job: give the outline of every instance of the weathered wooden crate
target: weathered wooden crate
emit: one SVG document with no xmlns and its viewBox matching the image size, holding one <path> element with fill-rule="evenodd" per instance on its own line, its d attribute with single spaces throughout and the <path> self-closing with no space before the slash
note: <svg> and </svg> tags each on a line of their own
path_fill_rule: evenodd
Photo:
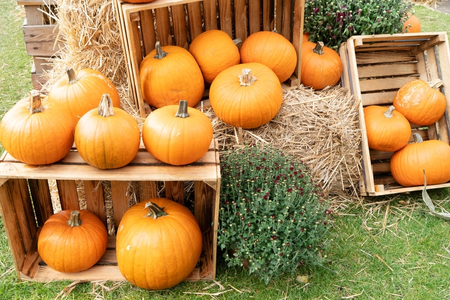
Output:
<svg viewBox="0 0 450 300">
<path fill-rule="evenodd" d="M 441 92 L 445 95 L 450 95 L 450 63 L 448 37 L 445 32 L 419 33 L 365 36 L 353 36 L 341 47 L 340 52 L 348 79 L 341 81 L 347 86 L 354 96 L 355 102 L 359 105 L 360 125 L 362 136 L 361 144 L 363 173 L 360 182 L 360 194 L 364 196 L 374 196 L 423 190 L 423 186 L 409 187 L 403 187 L 396 182 L 390 172 L 390 159 L 393 153 L 369 149 L 364 120 L 363 107 L 370 105 L 383 105 L 388 106 L 392 104 L 396 92 L 402 85 L 414 79 L 429 81 L 440 78 L 444 83 Z M 420 134 L 424 140 L 437 139 L 449 143 L 450 133 L 448 112 L 450 107 L 450 102 L 447 98 L 447 110 L 443 117 L 436 123 L 426 127 L 411 124 L 412 130 Z M 427 189 L 450 187 L 450 182 L 437 185 L 428 185 Z"/>
<path fill-rule="evenodd" d="M 2 216 L 17 274 L 20 279 L 39 281 L 66 280 L 101 280 L 124 281 L 117 265 L 114 233 L 123 215 L 130 205 L 159 195 L 174 200 L 187 206 L 195 215 L 203 234 L 203 251 L 195 269 L 186 280 L 191 281 L 215 279 L 216 270 L 217 228 L 220 190 L 220 169 L 217 143 L 214 139 L 208 151 L 200 160 L 186 166 L 172 166 L 162 163 L 151 156 L 142 145 L 135 159 L 127 166 L 114 170 L 101 170 L 87 165 L 74 148 L 63 160 L 51 165 L 33 166 L 19 162 L 6 153 L 0 159 L 0 205 Z M 37 242 L 40 231 L 45 221 L 58 209 L 80 209 L 80 205 L 100 218 L 109 230 L 110 237 L 107 251 L 97 264 L 88 270 L 76 273 L 60 273 L 50 268 L 42 262 L 37 251 Z M 185 196 L 185 190 L 193 192 L 193 196 Z M 113 215 L 108 215 L 108 211 L 113 211 Z M 193 184 L 193 189 L 188 187 Z"/>
<path fill-rule="evenodd" d="M 48 70 L 52 67 L 49 59 L 54 56 L 61 45 L 61 42 L 56 42 L 58 33 L 56 22 L 51 16 L 55 14 L 57 6 L 55 0 L 18 0 L 16 4 L 24 6 L 25 16 L 24 23 L 22 27 L 24 36 L 26 50 L 27 54 L 33 57 L 33 65 L 31 69 L 31 76 L 33 88 L 39 90 L 46 81 L 44 70 Z"/>
<path fill-rule="evenodd" d="M 117 8 L 123 47 L 128 69 L 129 85 L 132 98 L 139 109 L 142 117 L 146 117 L 145 104 L 142 94 L 139 77 L 139 66 L 144 57 L 154 49 L 156 40 L 160 41 L 161 45 L 176 45 L 188 49 L 190 42 L 203 31 L 217 29 L 224 31 L 233 39 L 240 38 L 243 42 L 253 32 L 275 30 L 284 36 L 292 42 L 298 54 L 301 53 L 301 47 L 303 28 L 304 0 L 250 0 L 246 1 L 230 0 L 160 0 L 144 4 L 131 4 L 118 0 L 114 0 Z M 299 85 L 300 65 L 299 63 L 293 75 L 284 85 L 286 87 L 295 87 Z"/>
</svg>

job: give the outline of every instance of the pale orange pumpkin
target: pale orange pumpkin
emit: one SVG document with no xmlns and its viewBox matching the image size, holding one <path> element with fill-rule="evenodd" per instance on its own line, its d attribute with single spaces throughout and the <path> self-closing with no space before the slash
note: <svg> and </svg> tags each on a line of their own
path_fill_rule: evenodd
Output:
<svg viewBox="0 0 450 300">
<path fill-rule="evenodd" d="M 417 33 L 421 32 L 421 24 L 420 20 L 417 16 L 410 13 L 408 13 L 408 19 L 405 20 L 403 24 L 403 31 L 407 32 L 408 33 Z"/>
</svg>

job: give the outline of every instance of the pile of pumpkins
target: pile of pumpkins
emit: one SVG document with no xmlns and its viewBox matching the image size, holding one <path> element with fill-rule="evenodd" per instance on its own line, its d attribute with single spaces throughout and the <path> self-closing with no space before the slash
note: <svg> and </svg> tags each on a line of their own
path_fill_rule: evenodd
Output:
<svg viewBox="0 0 450 300">
<path fill-rule="evenodd" d="M 411 124 L 422 126 L 428 126 L 438 121 L 444 114 L 446 110 L 446 97 L 437 89 L 442 81 L 430 83 L 419 78 L 405 83 L 397 92 L 390 107 L 375 105 L 365 106 L 363 111 L 367 137 L 369 148 L 380 151 L 393 152 L 390 162 L 390 170 L 396 182 L 403 186 L 415 186 L 424 185 L 426 175 L 426 184 L 440 184 L 450 181 L 450 148 L 449 144 L 439 140 L 423 140 L 420 134 L 416 132 L 412 134 Z M 415 142 L 409 144 L 411 133 Z"/>
</svg>

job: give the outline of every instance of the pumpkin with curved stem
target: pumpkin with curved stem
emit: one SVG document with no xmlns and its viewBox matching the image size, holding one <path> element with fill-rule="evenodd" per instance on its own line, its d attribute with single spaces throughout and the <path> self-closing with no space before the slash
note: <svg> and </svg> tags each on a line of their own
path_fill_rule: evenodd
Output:
<svg viewBox="0 0 450 300">
<path fill-rule="evenodd" d="M 67 77 L 62 77 L 52 85 L 47 97 L 47 101 L 62 107 L 73 119 L 76 124 L 83 115 L 90 110 L 96 108 L 102 95 L 106 93 L 110 95 L 114 107 L 120 107 L 120 98 L 117 90 L 111 81 L 99 71 L 87 68 L 76 71 L 72 68 L 66 69 Z"/>
<path fill-rule="evenodd" d="M 50 103 L 42 103 L 39 91 L 32 91 L 28 99 L 23 99 L 16 103 L 4 116 L 0 124 L 0 141 L 5 149 L 12 156 L 16 159 L 27 164 L 34 165 L 41 165 L 50 164 L 60 160 L 65 157 L 73 145 L 74 137 L 74 124 L 71 119 L 67 117 L 62 109 Z"/>
<path fill-rule="evenodd" d="M 415 186 L 424 184 L 424 180 L 423 171 L 425 170 L 427 178 L 427 184 L 440 184 L 450 181 L 450 146 L 445 142 L 437 140 L 431 140 L 423 141 L 421 137 L 418 133 L 413 133 L 415 143 L 412 143 L 395 152 L 392 157 L 390 163 L 391 172 L 395 180 L 402 186 Z"/>
<path fill-rule="evenodd" d="M 157 108 L 169 105 L 177 105 L 180 100 L 187 100 L 190 107 L 195 106 L 202 98 L 204 90 L 204 80 L 200 69 L 194 57 L 184 48 L 177 46 L 167 46 L 161 47 L 160 42 L 156 42 L 155 49 L 149 53 L 141 63 L 140 68 L 140 79 L 144 100 L 150 105 Z"/>
<path fill-rule="evenodd" d="M 76 127 L 75 134 L 75 143 L 79 154 L 87 163 L 100 169 L 113 169 L 122 167 L 126 165 L 134 159 L 139 149 L 140 141 L 140 131 L 136 120 L 129 114 L 123 110 L 112 106 L 112 101 L 108 94 L 104 94 L 97 109 L 93 109 L 88 112 L 81 118 Z"/>
<path fill-rule="evenodd" d="M 105 252 L 108 244 L 108 234 L 105 226 L 95 214 L 85 210 L 76 210 L 72 211 L 68 210 L 64 210 L 51 216 L 44 224 L 38 238 L 38 252 L 43 261 L 54 270 L 61 272 L 70 273 L 82 271 L 88 269 L 98 262 Z"/>
<path fill-rule="evenodd" d="M 199 110 L 188 107 L 187 101 L 181 100 L 179 106 L 175 105 L 165 106 L 154 111 L 147 117 L 142 128 L 142 138 L 147 151 L 157 159 L 165 163 L 173 165 L 185 165 L 196 161 L 202 157 L 208 150 L 213 137 L 213 130 L 211 122 L 207 116 Z"/>
<path fill-rule="evenodd" d="M 271 31 L 260 31 L 250 35 L 243 43 L 240 51 L 241 61 L 243 63 L 257 62 L 268 66 L 277 76 L 281 82 L 283 82 L 290 78 L 294 71 L 297 64 L 297 53 L 292 43 L 281 34 Z"/>
<path fill-rule="evenodd" d="M 303 85 L 311 87 L 316 90 L 320 90 L 328 86 L 333 86 L 337 84 L 340 79 L 343 69 L 342 62 L 337 52 L 328 47 L 324 46 L 323 42 L 320 41 L 316 43 L 310 42 L 303 42 L 302 47 L 301 72 L 301 82 Z"/>
<path fill-rule="evenodd" d="M 407 145 L 411 135 L 411 126 L 407 119 L 400 113 L 396 111 L 394 106 L 392 105 L 388 108 L 381 106 L 371 105 L 373 106 L 366 106 L 363 110 L 368 143 L 370 148 L 376 150 L 392 152 L 396 151 Z"/>
<path fill-rule="evenodd" d="M 442 83 L 441 79 L 429 83 L 420 79 L 416 79 L 405 84 L 397 91 L 393 101 L 393 104 L 398 112 L 402 113 L 411 123 L 423 126 L 433 124 L 441 118 L 445 112 L 446 108 L 446 101 L 445 96 L 437 89 Z"/>
<path fill-rule="evenodd" d="M 267 123 L 275 117 L 281 107 L 283 99 L 283 93 L 280 81 L 274 72 L 268 67 L 260 63 L 248 63 L 234 66 L 227 69 L 220 73 L 211 85 L 209 94 L 211 105 L 217 117 L 226 123 L 235 127 L 241 127 L 245 129 L 257 128 Z"/>
<path fill-rule="evenodd" d="M 189 52 L 193 55 L 201 69 L 205 82 L 212 83 L 216 76 L 222 71 L 234 65 L 240 64 L 240 57 L 239 50 L 229 35 L 221 30 L 207 30 L 196 37 L 192 42 L 189 48 Z"/>
<path fill-rule="evenodd" d="M 152 198 L 134 205 L 126 211 L 118 227 L 116 245 L 117 262 L 120 271 L 125 278 L 132 284 L 145 289 L 168 289 L 183 281 L 194 269 L 200 257 L 202 249 L 202 234 L 199 226 L 193 214 L 184 206 L 171 200 L 163 198 Z"/>
</svg>

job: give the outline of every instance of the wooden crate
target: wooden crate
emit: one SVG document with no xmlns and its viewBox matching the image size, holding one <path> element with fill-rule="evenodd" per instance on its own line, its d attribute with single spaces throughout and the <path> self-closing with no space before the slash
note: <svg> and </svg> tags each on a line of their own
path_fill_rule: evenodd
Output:
<svg viewBox="0 0 450 300">
<path fill-rule="evenodd" d="M 383 105 L 388 106 L 392 104 L 396 92 L 402 85 L 414 79 L 429 81 L 440 79 L 444 82 L 441 92 L 445 95 L 450 95 L 450 63 L 448 37 L 444 31 L 434 33 L 419 33 L 365 36 L 354 36 L 341 46 L 340 52 L 347 78 L 343 83 L 352 92 L 356 103 L 359 107 L 360 123 L 362 138 L 361 142 L 363 175 L 360 181 L 360 194 L 364 196 L 374 196 L 409 192 L 422 190 L 424 186 L 408 187 L 403 187 L 396 182 L 390 172 L 390 159 L 393 153 L 369 149 L 365 125 L 363 107 L 370 105 Z M 426 127 L 411 124 L 412 131 L 420 134 L 424 140 L 437 139 L 449 143 L 450 135 L 448 111 L 450 107 L 450 102 L 447 98 L 447 109 L 443 117 L 436 123 Z M 434 185 L 428 185 L 427 189 L 450 187 L 450 182 Z"/>
<path fill-rule="evenodd" d="M 60 273 L 50 268 L 42 262 L 37 251 L 37 242 L 40 231 L 44 223 L 54 212 L 59 204 L 61 209 L 80 209 L 80 202 L 85 203 L 86 209 L 99 217 L 108 228 L 116 229 L 123 215 L 131 203 L 142 201 L 155 196 L 164 189 L 158 187 L 164 186 L 165 194 L 160 195 L 184 204 L 193 211 L 203 233 L 203 250 L 196 268 L 186 280 L 191 281 L 214 279 L 216 274 L 216 258 L 217 240 L 216 236 L 219 207 L 220 185 L 220 169 L 217 143 L 214 139 L 208 151 L 200 160 L 186 166 L 172 166 L 162 163 L 151 156 L 142 145 L 134 160 L 127 166 L 114 170 L 101 170 L 87 165 L 74 148 L 63 160 L 51 165 L 33 166 L 19 162 L 6 153 L 0 158 L 0 205 L 2 216 L 17 274 L 20 279 L 39 281 L 66 280 L 84 280 L 88 281 L 101 280 L 124 281 L 117 265 L 114 230 L 109 231 L 110 237 L 107 251 L 97 264 L 88 270 L 76 273 Z M 193 185 L 193 196 L 185 198 L 185 189 L 191 191 L 188 185 Z M 113 216 L 107 216 L 106 201 L 109 210 L 113 209 Z"/>
<path fill-rule="evenodd" d="M 229 0 L 160 0 L 144 4 L 131 4 L 118 0 L 114 0 L 117 9 L 123 48 L 127 66 L 129 84 L 131 95 L 143 118 L 147 115 L 141 89 L 139 77 L 139 67 L 142 60 L 155 46 L 155 41 L 159 40 L 162 46 L 169 45 L 176 45 L 188 49 L 191 41 L 202 32 L 212 29 L 218 29 L 224 31 L 233 39 L 239 38 L 243 41 L 254 32 L 276 30 L 292 42 L 298 54 L 301 54 L 301 48 L 303 29 L 304 0 L 251 0 L 247 1 Z M 298 55 L 299 62 L 293 76 L 284 84 L 284 88 L 297 87 L 300 83 L 300 64 L 301 55 Z M 205 99 L 208 95 L 206 90 Z"/>
<path fill-rule="evenodd" d="M 48 60 L 53 57 L 58 49 L 63 46 L 61 42 L 56 42 L 58 33 L 56 22 L 51 16 L 56 13 L 56 0 L 18 0 L 16 4 L 24 6 L 25 16 L 24 23 L 22 27 L 23 31 L 26 50 L 27 54 L 33 57 L 33 64 L 31 70 L 31 76 L 33 88 L 40 90 L 42 86 L 46 81 L 44 70 L 51 69 L 51 64 Z"/>
</svg>

